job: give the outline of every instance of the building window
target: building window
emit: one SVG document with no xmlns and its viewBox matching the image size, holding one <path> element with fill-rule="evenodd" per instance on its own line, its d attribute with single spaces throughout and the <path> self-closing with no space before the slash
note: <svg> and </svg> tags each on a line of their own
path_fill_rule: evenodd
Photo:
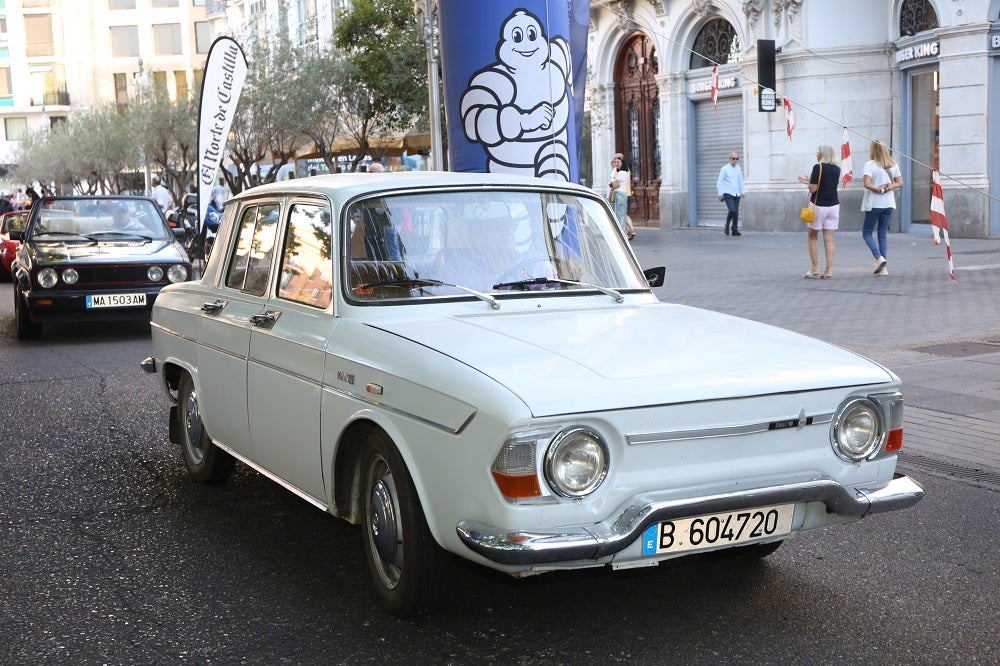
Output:
<svg viewBox="0 0 1000 666">
<path fill-rule="evenodd" d="M 114 73 L 115 98 L 117 107 L 120 113 L 127 109 L 129 100 L 127 84 L 128 80 L 127 74 L 123 73 Z"/>
<path fill-rule="evenodd" d="M 182 70 L 174 71 L 175 91 L 175 98 L 179 103 L 188 100 L 189 94 L 186 72 Z"/>
<path fill-rule="evenodd" d="M 51 0 L 22 0 L 22 8 L 45 8 L 51 6 Z"/>
<path fill-rule="evenodd" d="M 9 117 L 4 119 L 5 135 L 7 141 L 20 141 L 26 138 L 27 134 L 27 117 Z"/>
<path fill-rule="evenodd" d="M 52 17 L 48 14 L 41 14 L 37 15 L 24 15 L 26 46 L 26 56 L 54 56 L 54 51 L 52 27 Z"/>
<path fill-rule="evenodd" d="M 210 23 L 205 20 L 200 22 L 195 22 L 196 53 L 202 54 L 208 52 L 212 43 L 212 32 Z"/>
<path fill-rule="evenodd" d="M 112 57 L 136 57 L 140 54 L 139 47 L 138 30 L 137 26 L 114 26 L 110 28 L 111 44 Z"/>
<path fill-rule="evenodd" d="M 0 69 L 0 97 L 6 97 L 12 95 L 10 67 L 4 67 Z"/>
<path fill-rule="evenodd" d="M 152 0 L 152 8 L 175 8 L 179 6 L 179 0 Z"/>
<path fill-rule="evenodd" d="M 701 29 L 694 41 L 690 63 L 690 69 L 698 69 L 731 62 L 736 62 L 742 59 L 740 42 L 733 26 L 724 19 L 718 18 L 710 21 Z"/>
<path fill-rule="evenodd" d="M 0 41 L 7 41 L 8 37 L 7 36 L 7 20 L 5 16 L 0 18 Z"/>
<path fill-rule="evenodd" d="M 934 9 L 929 0 L 904 0 L 900 12 L 900 35 L 905 36 L 911 36 L 924 31 L 933 30 L 939 27 L 938 20 Z"/>
<path fill-rule="evenodd" d="M 168 95 L 167 72 L 163 71 L 154 71 L 152 77 L 154 94 L 166 98 Z"/>
<path fill-rule="evenodd" d="M 134 9 L 136 8 L 136 4 L 135 0 L 109 0 L 109 10 L 119 10 Z"/>
<path fill-rule="evenodd" d="M 173 23 L 171 24 L 161 24 L 153 25 L 154 41 L 155 54 L 159 55 L 181 55 L 183 52 L 181 41 L 181 33 L 180 24 Z"/>
</svg>

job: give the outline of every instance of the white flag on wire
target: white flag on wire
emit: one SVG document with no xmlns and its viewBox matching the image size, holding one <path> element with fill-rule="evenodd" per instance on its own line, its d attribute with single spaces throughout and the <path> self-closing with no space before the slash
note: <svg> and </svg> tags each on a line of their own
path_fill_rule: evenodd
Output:
<svg viewBox="0 0 1000 666">
<path fill-rule="evenodd" d="M 791 142 L 793 133 L 795 126 L 794 116 L 791 103 L 787 98 L 783 98 L 783 103 L 786 119 L 786 133 L 789 141 Z"/>
<path fill-rule="evenodd" d="M 719 114 L 717 104 L 719 84 L 718 64 L 712 67 L 711 86 L 711 100 L 713 104 L 717 118 Z"/>
<path fill-rule="evenodd" d="M 209 50 L 203 75 L 198 130 L 198 215 L 199 225 L 203 224 L 218 170 L 222 165 L 225 155 L 225 146 L 245 80 L 247 71 L 247 61 L 240 45 L 230 37 L 219 37 L 212 44 Z"/>
<path fill-rule="evenodd" d="M 945 243 L 950 276 L 952 280 L 957 282 L 955 277 L 953 261 L 948 230 L 948 221 L 945 213 L 943 199 L 943 191 L 939 179 L 939 172 L 935 169 L 932 173 L 932 181 L 930 211 L 930 219 L 935 245 L 939 245 L 942 235 Z"/>
<path fill-rule="evenodd" d="M 841 161 L 842 183 L 844 189 L 853 178 L 853 168 L 847 128 L 845 127 L 843 131 L 843 136 L 841 148 Z"/>
</svg>

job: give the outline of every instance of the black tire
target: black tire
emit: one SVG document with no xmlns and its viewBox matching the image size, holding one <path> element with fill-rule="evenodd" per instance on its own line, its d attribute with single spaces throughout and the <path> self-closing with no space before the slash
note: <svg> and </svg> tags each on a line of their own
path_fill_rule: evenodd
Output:
<svg viewBox="0 0 1000 666">
<path fill-rule="evenodd" d="M 362 521 L 363 546 L 375 592 L 381 604 L 393 615 L 404 618 L 428 612 L 439 606 L 446 592 L 449 570 L 449 558 L 431 534 L 410 476 L 398 451 L 383 432 L 375 431 L 368 436 L 362 453 L 361 474 L 363 506 Z"/>
<path fill-rule="evenodd" d="M 31 340 L 40 338 L 42 333 L 42 325 L 34 321 L 24 298 L 19 291 L 15 288 L 14 293 L 15 325 L 17 338 L 21 340 Z"/>
<path fill-rule="evenodd" d="M 177 425 L 180 435 L 182 452 L 185 464 L 192 477 L 199 482 L 207 484 L 223 483 L 231 475 L 236 461 L 229 453 L 215 446 L 208 434 L 201 419 L 198 397 L 191 376 L 184 374 L 180 381 L 178 393 L 178 406 L 176 410 Z"/>
</svg>

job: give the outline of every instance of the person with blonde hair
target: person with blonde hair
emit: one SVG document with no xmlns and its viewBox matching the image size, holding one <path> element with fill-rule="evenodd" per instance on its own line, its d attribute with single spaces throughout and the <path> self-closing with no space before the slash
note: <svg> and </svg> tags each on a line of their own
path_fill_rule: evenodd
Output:
<svg viewBox="0 0 1000 666">
<path fill-rule="evenodd" d="M 803 276 L 808 279 L 813 278 L 831 279 L 835 252 L 834 234 L 839 225 L 839 200 L 837 190 L 841 172 L 832 145 L 820 145 L 817 149 L 817 163 L 813 166 L 810 176 L 798 176 L 799 182 L 808 186 L 811 201 L 815 208 L 815 220 L 808 224 L 808 250 L 811 262 L 810 270 Z M 825 271 L 820 275 L 818 260 L 818 239 L 822 230 L 825 254 Z"/>
<path fill-rule="evenodd" d="M 888 275 L 887 265 L 887 234 L 893 211 L 896 206 L 893 191 L 903 187 L 903 181 L 899 167 L 885 143 L 877 139 L 870 144 L 869 159 L 864 165 L 863 176 L 865 191 L 860 209 L 865 213 L 862 230 L 862 237 L 874 257 L 875 262 L 874 275 L 879 276 Z M 877 243 L 873 235 L 874 231 L 877 236 Z"/>
</svg>

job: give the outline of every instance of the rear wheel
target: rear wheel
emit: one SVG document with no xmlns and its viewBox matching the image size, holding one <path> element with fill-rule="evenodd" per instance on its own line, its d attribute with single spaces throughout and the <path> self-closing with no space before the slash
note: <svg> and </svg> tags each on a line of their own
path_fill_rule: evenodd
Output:
<svg viewBox="0 0 1000 666">
<path fill-rule="evenodd" d="M 36 339 L 40 337 L 42 332 L 42 325 L 34 321 L 32 317 L 26 302 L 22 294 L 15 288 L 14 293 L 15 325 L 17 338 L 23 340 Z"/>
<path fill-rule="evenodd" d="M 178 405 L 176 412 L 178 430 L 180 434 L 182 451 L 186 467 L 192 476 L 201 483 L 212 484 L 224 482 L 234 470 L 235 460 L 230 454 L 214 445 L 205 428 L 201 418 L 198 395 L 190 375 L 184 374 L 181 379 L 178 392 Z"/>
<path fill-rule="evenodd" d="M 375 431 L 367 438 L 362 455 L 362 495 L 364 499 L 362 521 L 364 551 L 377 597 L 385 608 L 398 617 L 408 617 L 432 610 L 440 604 L 446 591 L 449 564 L 447 555 L 431 534 L 410 476 L 398 451 L 383 432 Z"/>
</svg>

